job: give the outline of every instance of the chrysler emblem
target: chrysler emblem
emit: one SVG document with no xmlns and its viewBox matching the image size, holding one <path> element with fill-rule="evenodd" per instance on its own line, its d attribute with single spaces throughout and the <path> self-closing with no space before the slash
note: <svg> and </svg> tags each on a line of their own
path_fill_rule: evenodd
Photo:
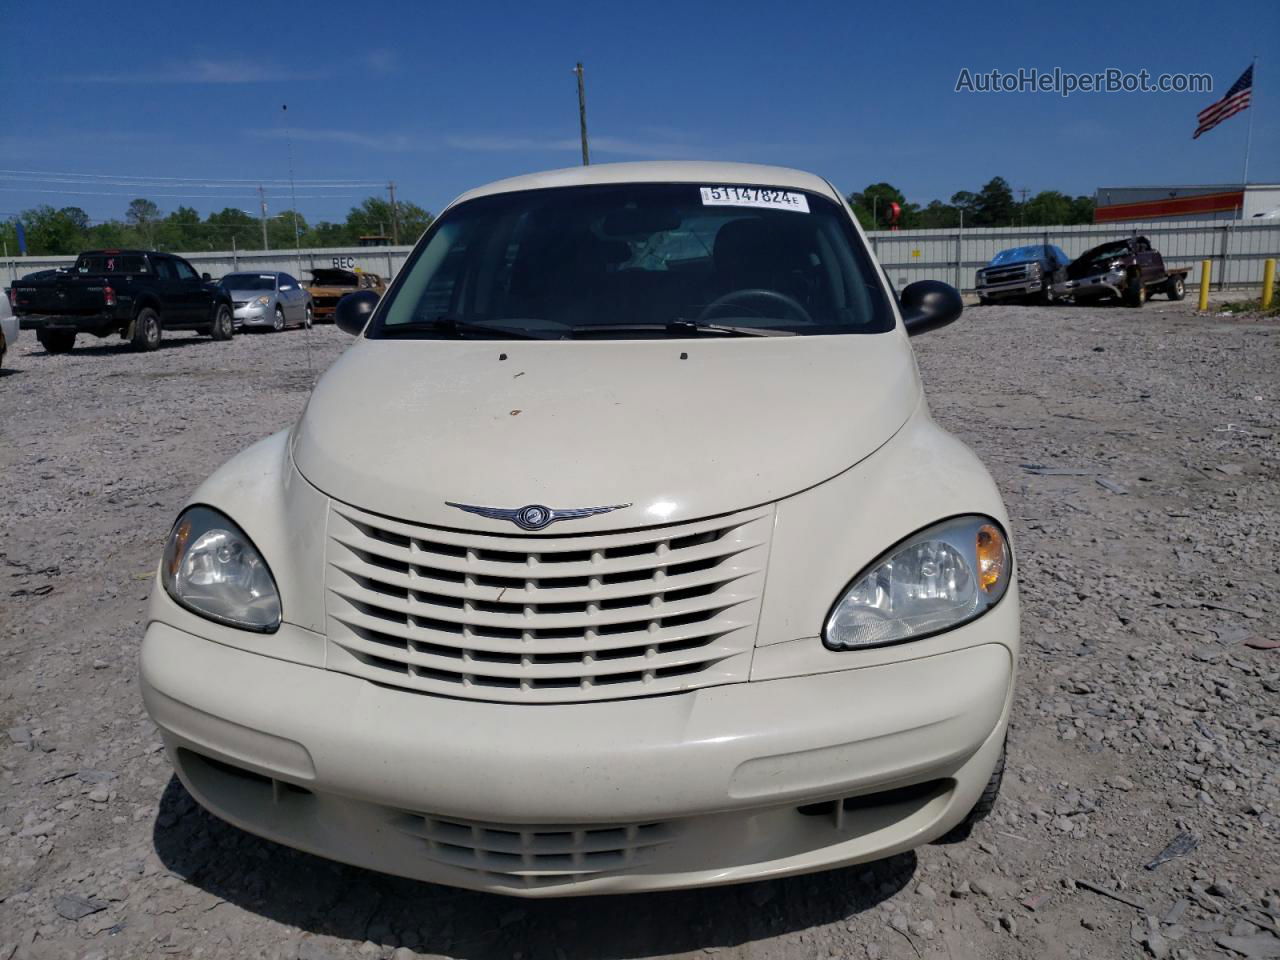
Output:
<svg viewBox="0 0 1280 960">
<path fill-rule="evenodd" d="M 542 530 L 551 524 L 562 520 L 577 519 L 610 512 L 631 506 L 631 503 L 615 505 L 573 508 L 552 508 L 539 504 L 531 504 L 515 508 L 504 508 L 446 502 L 446 505 L 474 514 L 492 519 L 511 521 L 522 529 L 530 531 Z"/>
</svg>

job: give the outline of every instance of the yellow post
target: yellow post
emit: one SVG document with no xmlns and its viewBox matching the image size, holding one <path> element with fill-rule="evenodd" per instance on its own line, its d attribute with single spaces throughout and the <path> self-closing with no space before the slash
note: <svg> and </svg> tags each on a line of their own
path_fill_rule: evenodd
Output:
<svg viewBox="0 0 1280 960">
<path fill-rule="evenodd" d="M 1276 258 L 1269 258 L 1264 261 L 1264 271 L 1261 301 L 1261 307 L 1264 311 L 1271 306 L 1273 297 L 1276 262 Z"/>
<path fill-rule="evenodd" d="M 1199 300 L 1198 309 L 1205 312 L 1208 308 L 1208 304 L 1211 275 L 1211 260 L 1206 259 L 1201 262 L 1201 274 Z"/>
</svg>

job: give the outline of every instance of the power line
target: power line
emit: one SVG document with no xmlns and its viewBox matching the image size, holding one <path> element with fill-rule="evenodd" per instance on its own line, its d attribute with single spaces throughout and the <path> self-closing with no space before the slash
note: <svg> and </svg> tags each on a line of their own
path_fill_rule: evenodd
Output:
<svg viewBox="0 0 1280 960">
<path fill-rule="evenodd" d="M 59 183 L 77 186 L 121 186 L 139 189 L 162 188 L 194 188 L 227 190 L 244 189 L 247 185 L 212 182 L 167 183 L 125 179 L 78 179 L 63 177 L 31 177 L 4 173 L 0 173 L 0 180 L 21 183 Z M 304 187 L 311 189 L 352 189 L 362 184 L 303 183 Z M 273 187 L 283 188 L 286 184 L 272 184 Z"/>
<path fill-rule="evenodd" d="M 200 183 L 214 183 L 232 185 L 244 185 L 267 183 L 283 186 L 291 182 L 286 178 L 252 178 L 246 179 L 199 177 L 174 177 L 108 174 L 94 174 L 59 171 L 38 171 L 0 168 L 0 173 L 7 174 L 28 175 L 34 177 L 71 177 L 93 180 L 120 180 L 195 184 Z M 334 178 L 315 178 L 308 180 L 298 180 L 294 182 L 315 186 L 322 184 L 330 184 L 336 186 L 382 186 L 384 181 Z"/>
<path fill-rule="evenodd" d="M 0 191 L 20 193 L 37 193 L 64 196 L 105 196 L 138 198 L 139 191 L 127 192 L 85 191 L 16 187 L 0 187 Z M 257 193 L 246 195 L 218 194 L 163 194 L 149 193 L 147 199 L 153 198 L 170 199 L 209 199 L 226 201 L 233 200 L 259 199 Z M 318 194 L 312 195 L 302 194 L 295 199 L 355 199 L 357 194 Z M 289 194 L 267 194 L 268 199 L 288 199 Z"/>
</svg>

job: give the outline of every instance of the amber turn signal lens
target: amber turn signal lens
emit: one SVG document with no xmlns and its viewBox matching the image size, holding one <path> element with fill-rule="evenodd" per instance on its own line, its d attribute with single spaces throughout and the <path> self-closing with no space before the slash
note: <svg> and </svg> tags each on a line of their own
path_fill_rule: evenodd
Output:
<svg viewBox="0 0 1280 960">
<path fill-rule="evenodd" d="M 985 592 L 991 592 L 999 587 L 1006 575 L 1009 562 L 1009 552 L 1003 535 L 998 528 L 990 524 L 985 524 L 978 529 L 976 540 L 976 552 L 979 586 Z"/>
<path fill-rule="evenodd" d="M 167 573 L 171 577 L 175 576 L 185 554 L 192 528 L 191 521 L 185 517 L 180 520 L 177 528 L 173 533 L 171 539 L 171 550 L 166 558 Z"/>
</svg>

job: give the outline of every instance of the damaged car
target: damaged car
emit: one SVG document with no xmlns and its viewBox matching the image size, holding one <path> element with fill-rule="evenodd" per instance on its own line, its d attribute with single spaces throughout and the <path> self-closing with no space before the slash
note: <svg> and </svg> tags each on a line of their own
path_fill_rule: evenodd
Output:
<svg viewBox="0 0 1280 960">
<path fill-rule="evenodd" d="M 314 322 L 331 322 L 338 302 L 347 294 L 357 291 L 370 291 L 379 296 L 385 291 L 386 285 L 382 277 L 377 274 L 358 270 L 336 268 L 314 268 L 309 271 L 313 279 L 307 289 L 311 301 Z"/>
<path fill-rule="evenodd" d="M 1187 269 L 1168 270 L 1161 255 L 1144 235 L 1103 243 L 1086 251 L 1067 267 L 1064 278 L 1052 286 L 1055 297 L 1081 303 L 1110 299 L 1118 299 L 1128 307 L 1141 307 L 1152 293 L 1160 293 L 1175 301 L 1185 298 Z"/>
</svg>

